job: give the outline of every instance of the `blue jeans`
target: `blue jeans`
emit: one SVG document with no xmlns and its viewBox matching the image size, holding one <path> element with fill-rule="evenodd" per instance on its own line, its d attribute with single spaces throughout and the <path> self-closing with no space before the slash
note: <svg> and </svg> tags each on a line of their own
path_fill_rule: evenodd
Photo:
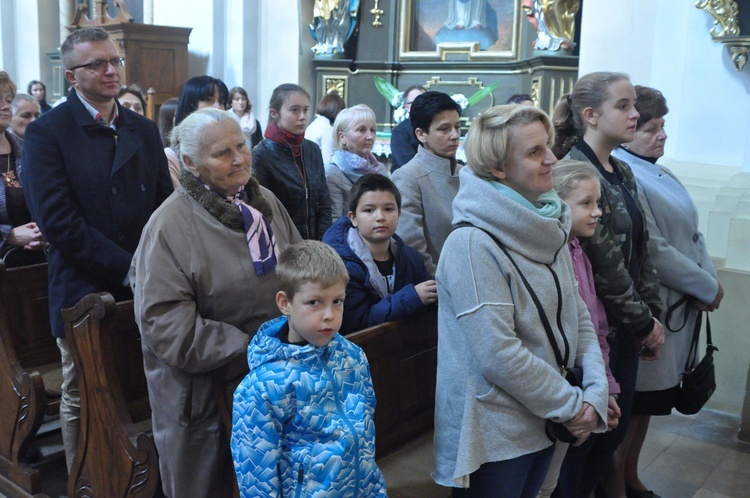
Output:
<svg viewBox="0 0 750 498">
<path fill-rule="evenodd" d="M 453 498 L 535 498 L 543 483 L 553 455 L 555 446 L 551 445 L 543 450 L 509 460 L 485 463 L 470 475 L 470 488 L 453 488 Z"/>
</svg>

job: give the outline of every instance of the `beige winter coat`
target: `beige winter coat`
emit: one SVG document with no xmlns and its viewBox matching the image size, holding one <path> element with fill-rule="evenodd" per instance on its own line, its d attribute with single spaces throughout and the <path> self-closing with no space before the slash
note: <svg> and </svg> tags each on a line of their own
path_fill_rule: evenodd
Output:
<svg viewBox="0 0 750 498">
<path fill-rule="evenodd" d="M 256 277 L 243 230 L 227 228 L 181 185 L 151 217 L 145 228 L 131 268 L 130 278 L 133 285 L 136 317 L 143 339 L 144 364 L 152 409 L 153 434 L 160 458 L 160 471 L 165 493 L 173 497 L 227 496 L 233 472 L 227 436 L 221 425 L 212 387 L 212 375 L 247 370 L 246 353 L 248 342 L 262 323 L 280 314 L 275 304 L 277 281 L 274 273 Z M 302 240 L 285 209 L 271 192 L 257 185 L 272 213 L 272 228 L 280 249 Z"/>
</svg>

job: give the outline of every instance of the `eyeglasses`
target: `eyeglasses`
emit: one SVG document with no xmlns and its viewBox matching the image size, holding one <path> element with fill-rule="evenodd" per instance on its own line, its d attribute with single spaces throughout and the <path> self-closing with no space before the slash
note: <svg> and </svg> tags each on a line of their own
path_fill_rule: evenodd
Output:
<svg viewBox="0 0 750 498">
<path fill-rule="evenodd" d="M 107 60 L 96 60 L 89 63 L 76 66 L 69 69 L 71 71 L 80 68 L 84 68 L 89 69 L 93 71 L 97 71 L 106 70 L 108 64 L 112 65 L 114 69 L 115 68 L 124 67 L 125 63 L 125 59 L 121 57 L 118 57 Z"/>
</svg>

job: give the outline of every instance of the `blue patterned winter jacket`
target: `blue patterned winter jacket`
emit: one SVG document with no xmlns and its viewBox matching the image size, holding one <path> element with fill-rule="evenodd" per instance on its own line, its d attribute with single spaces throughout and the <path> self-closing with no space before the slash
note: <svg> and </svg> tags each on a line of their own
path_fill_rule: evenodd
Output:
<svg viewBox="0 0 750 498">
<path fill-rule="evenodd" d="M 363 350 L 338 334 L 325 347 L 291 345 L 278 339 L 279 333 L 288 326 L 286 317 L 281 316 L 261 326 L 248 348 L 249 373 L 235 390 L 234 397 L 231 448 L 241 497 L 359 497 L 386 496 L 384 477 L 375 463 L 375 430 L 373 417 L 376 402 L 367 360 Z"/>
</svg>

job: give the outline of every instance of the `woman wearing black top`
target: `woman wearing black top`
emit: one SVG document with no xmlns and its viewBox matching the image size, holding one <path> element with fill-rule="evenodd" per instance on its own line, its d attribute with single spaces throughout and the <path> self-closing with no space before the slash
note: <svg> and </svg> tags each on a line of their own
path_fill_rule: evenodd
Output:
<svg viewBox="0 0 750 498">
<path fill-rule="evenodd" d="M 19 266 L 44 262 L 45 258 L 43 251 L 47 244 L 38 227 L 31 219 L 18 178 L 23 146 L 23 141 L 8 132 L 12 116 L 12 104 L 16 91 L 16 85 L 5 71 L 0 71 L 0 173 L 2 177 L 0 184 L 0 255 L 8 266 Z"/>
</svg>

